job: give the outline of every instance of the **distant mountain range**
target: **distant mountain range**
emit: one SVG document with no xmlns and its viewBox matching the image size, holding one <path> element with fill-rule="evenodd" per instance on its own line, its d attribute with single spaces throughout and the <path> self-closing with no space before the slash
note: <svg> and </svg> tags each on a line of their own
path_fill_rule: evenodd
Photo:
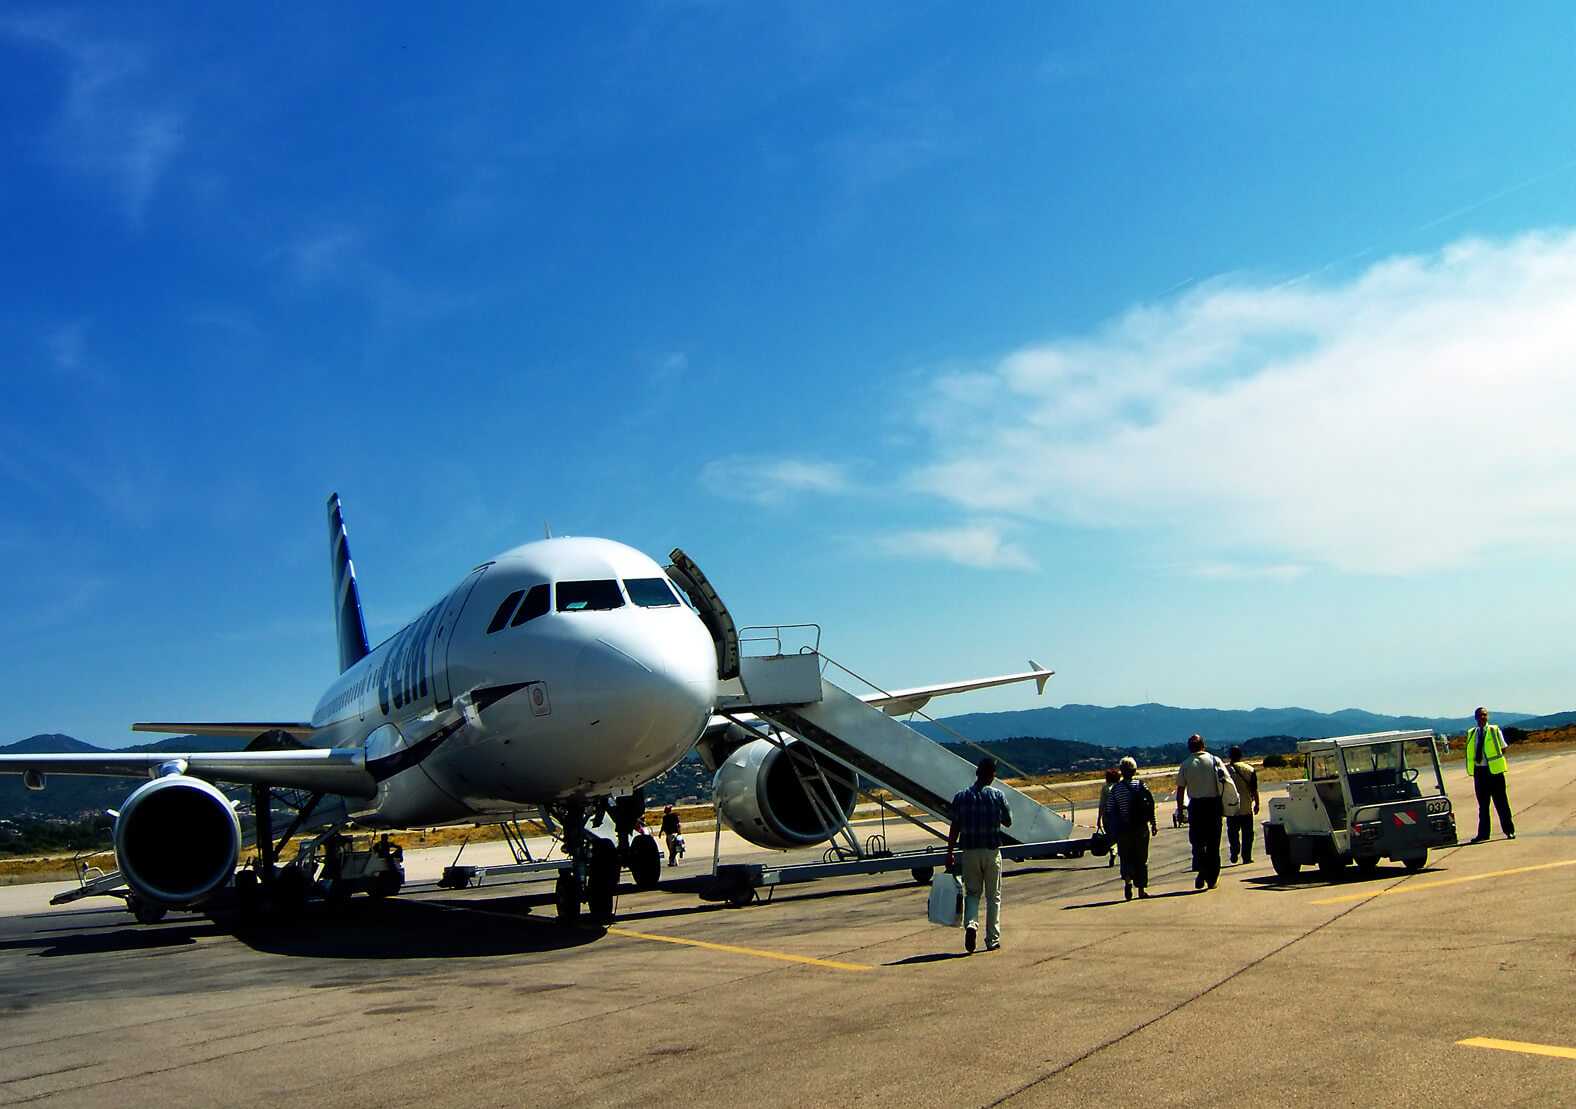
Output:
<svg viewBox="0 0 1576 1109">
<path fill-rule="evenodd" d="M 52 817 L 74 817 L 118 807 L 132 789 L 147 780 L 143 778 L 50 775 L 43 792 L 26 791 L 18 775 L 0 774 L 0 818 L 23 813 Z M 31 736 L 0 748 L 0 754 L 23 754 L 100 753 L 106 750 L 68 735 L 52 733 Z M 243 749 L 248 740 L 236 737 L 178 736 L 121 749 L 130 752 L 193 751 L 226 751 Z"/>
<path fill-rule="evenodd" d="M 1507 724 L 1513 724 L 1524 731 L 1534 731 L 1567 726 L 1576 722 L 1576 711 L 1568 711 L 1559 713 L 1518 719 L 1508 714 L 1495 714 L 1492 721 Z"/>
<path fill-rule="evenodd" d="M 1244 710 L 1195 709 L 1153 704 L 1111 707 L 1071 704 L 1060 707 L 959 715 L 944 718 L 939 722 L 976 743 L 1032 735 L 1113 747 L 1152 747 L 1183 741 L 1194 732 L 1202 734 L 1213 749 L 1265 736 L 1316 738 L 1381 731 L 1429 728 L 1445 734 L 1462 732 L 1473 723 L 1470 717 L 1393 716 L 1349 708 L 1328 714 L 1297 707 Z M 931 738 L 947 741 L 955 738 L 943 728 L 928 722 L 918 722 L 915 728 Z M 1528 714 L 1494 711 L 1495 721 L 1520 726 Z M 1556 715 L 1576 718 L 1576 712 Z"/>
</svg>

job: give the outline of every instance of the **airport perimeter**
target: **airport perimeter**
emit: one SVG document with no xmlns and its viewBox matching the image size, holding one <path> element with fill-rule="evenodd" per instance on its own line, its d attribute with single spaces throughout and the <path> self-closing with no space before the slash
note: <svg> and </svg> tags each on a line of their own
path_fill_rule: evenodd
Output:
<svg viewBox="0 0 1576 1109">
<path fill-rule="evenodd" d="M 1576 758 L 1560 753 L 1513 762 L 1511 787 L 1519 838 L 1437 851 L 1421 874 L 1384 864 L 1372 879 L 1274 881 L 1266 857 L 1224 871 L 1217 891 L 1193 893 L 1185 831 L 1165 826 L 1151 848 L 1152 900 L 1124 903 L 1116 871 L 1095 857 L 1008 867 L 1002 951 L 963 956 L 960 934 L 924 922 L 925 890 L 904 877 L 838 879 L 778 892 L 770 902 L 733 910 L 700 901 L 682 878 L 645 894 L 624 888 L 612 928 L 563 929 L 554 920 L 545 885 L 416 892 L 379 904 L 358 899 L 337 913 L 319 906 L 298 924 L 231 933 L 227 922 L 183 914 L 140 928 L 116 905 L 90 901 L 52 911 L 30 886 L 0 892 L 0 1105 L 607 1105 L 1028 1105 L 1254 1103 L 1319 1106 L 1432 1100 L 1450 1104 L 1556 1105 L 1576 1090 L 1576 897 Z M 1446 769 L 1463 840 L 1476 822 L 1470 785 L 1457 764 Z M 710 836 L 692 836 L 685 866 L 665 873 L 692 878 L 709 864 Z"/>
</svg>

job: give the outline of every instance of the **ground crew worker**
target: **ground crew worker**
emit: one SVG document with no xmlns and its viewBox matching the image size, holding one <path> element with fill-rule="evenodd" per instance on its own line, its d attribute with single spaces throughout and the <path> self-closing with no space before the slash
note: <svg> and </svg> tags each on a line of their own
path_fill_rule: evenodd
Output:
<svg viewBox="0 0 1576 1109">
<path fill-rule="evenodd" d="M 668 863 L 670 867 L 676 866 L 678 857 L 682 848 L 681 828 L 679 818 L 672 805 L 666 805 L 659 829 L 665 840 L 668 853 Z"/>
<path fill-rule="evenodd" d="M 978 761 L 975 783 L 953 796 L 946 862 L 948 871 L 953 867 L 955 849 L 961 856 L 961 876 L 964 886 L 965 948 L 969 953 L 975 950 L 978 936 L 980 903 L 983 894 L 986 907 L 986 951 L 994 951 L 1000 947 L 1001 892 L 1000 888 L 1002 827 L 1011 825 L 1012 819 L 1003 791 L 992 786 L 997 767 L 996 759 L 987 755 Z"/>
<path fill-rule="evenodd" d="M 1234 744 L 1229 751 L 1228 771 L 1232 774 L 1237 788 L 1238 802 L 1226 812 L 1226 829 L 1230 863 L 1237 863 L 1240 856 L 1244 864 L 1251 863 L 1254 838 L 1254 816 L 1259 812 L 1260 804 L 1256 770 L 1243 759 L 1243 747 Z"/>
<path fill-rule="evenodd" d="M 1223 814 L 1222 782 L 1227 771 L 1222 761 L 1206 750 L 1204 741 L 1199 734 L 1194 734 L 1188 740 L 1189 756 L 1180 764 L 1176 780 L 1176 808 L 1180 817 L 1185 801 L 1194 866 L 1197 871 L 1195 889 L 1216 888 L 1220 868 L 1220 843 Z"/>
<path fill-rule="evenodd" d="M 1500 727 L 1489 723 L 1486 708 L 1479 706 L 1475 713 L 1476 725 L 1468 729 L 1466 741 L 1466 761 L 1468 773 L 1472 774 L 1478 809 L 1477 835 L 1469 842 L 1479 843 L 1489 839 L 1489 805 L 1492 798 L 1501 828 L 1507 839 L 1515 839 L 1514 823 L 1508 800 L 1506 785 L 1507 764 L 1504 739 Z"/>
</svg>

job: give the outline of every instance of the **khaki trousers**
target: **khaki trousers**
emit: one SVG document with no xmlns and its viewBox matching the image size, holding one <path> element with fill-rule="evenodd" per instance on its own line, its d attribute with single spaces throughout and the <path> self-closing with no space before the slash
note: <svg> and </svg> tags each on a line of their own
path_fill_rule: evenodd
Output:
<svg viewBox="0 0 1576 1109">
<path fill-rule="evenodd" d="M 966 927 L 978 927 L 980 902 L 983 894 L 986 911 L 986 932 L 985 939 L 987 946 L 994 946 L 1000 943 L 1001 895 L 1001 855 L 997 848 L 967 849 L 959 851 L 960 874 L 965 890 L 964 913 Z"/>
</svg>

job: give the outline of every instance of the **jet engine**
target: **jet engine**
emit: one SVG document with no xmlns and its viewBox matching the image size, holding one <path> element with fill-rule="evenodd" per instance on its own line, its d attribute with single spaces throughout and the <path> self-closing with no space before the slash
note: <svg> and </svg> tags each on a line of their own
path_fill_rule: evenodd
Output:
<svg viewBox="0 0 1576 1109">
<path fill-rule="evenodd" d="M 809 747 L 797 739 L 788 739 L 783 747 L 760 738 L 734 750 L 718 769 L 714 781 L 714 792 L 721 817 L 727 826 L 754 845 L 781 849 L 810 846 L 830 839 L 853 812 L 856 796 L 852 775 L 844 768 L 818 760 Z M 819 806 L 811 798 L 807 790 L 814 790 Z"/>
<path fill-rule="evenodd" d="M 133 893 L 148 903 L 180 909 L 199 904 L 225 885 L 235 873 L 242 838 L 239 821 L 229 800 L 213 784 L 182 774 L 170 774 L 142 785 L 129 796 L 119 811 L 113 833 L 119 867 Z"/>
</svg>

